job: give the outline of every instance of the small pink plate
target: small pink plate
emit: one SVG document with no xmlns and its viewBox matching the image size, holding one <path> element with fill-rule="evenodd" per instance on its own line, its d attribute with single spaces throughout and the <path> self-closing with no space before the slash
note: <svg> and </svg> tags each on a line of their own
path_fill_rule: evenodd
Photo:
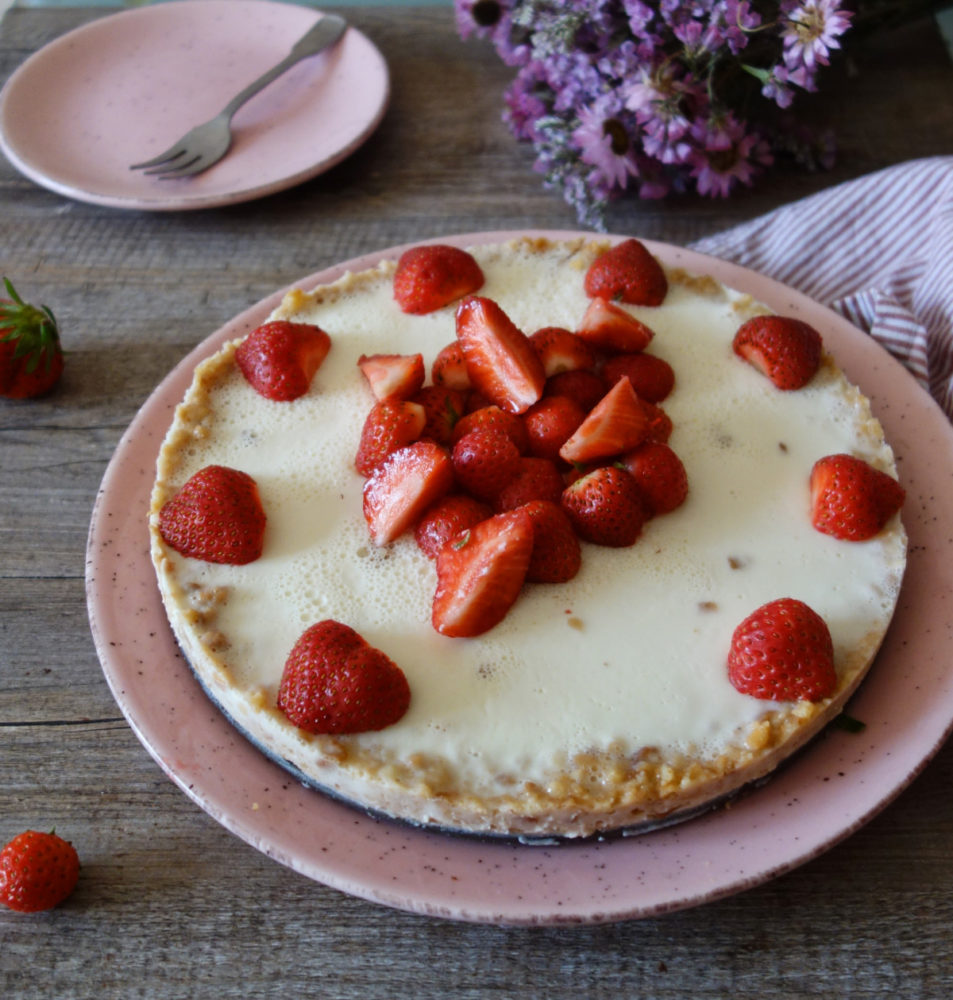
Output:
<svg viewBox="0 0 953 1000">
<path fill-rule="evenodd" d="M 93 514 L 87 556 L 87 593 L 91 627 L 105 675 L 118 704 L 142 743 L 172 780 L 209 815 L 258 850 L 314 880 L 369 900 L 414 912 L 468 921 L 513 924 L 591 923 L 650 916 L 715 900 L 766 881 L 815 857 L 867 822 L 908 785 L 940 747 L 953 726 L 953 676 L 949 664 L 953 625 L 948 606 L 953 586 L 953 508 L 947 501 L 953 476 L 953 430 L 942 412 L 903 367 L 870 338 L 835 314 L 782 285 L 734 265 L 676 247 L 648 244 L 664 263 L 713 276 L 783 312 L 813 323 L 850 377 L 869 395 L 897 453 L 907 497 L 903 518 L 911 540 L 907 574 L 892 626 L 877 661 L 848 711 L 867 726 L 857 734 L 831 729 L 763 786 L 725 808 L 678 826 L 636 837 L 553 847 L 440 835 L 373 818 L 302 786 L 245 740 L 204 695 L 177 649 L 161 604 L 150 560 L 147 515 L 158 449 L 199 360 L 260 324 L 282 297 L 279 291 L 231 321 L 192 351 L 161 383 L 126 431 L 106 472 Z M 399 254 L 401 246 L 345 263 L 301 280 L 297 287 L 309 288 Z M 483 233 L 447 238 L 442 241 L 464 246 L 510 238 L 514 233 Z M 547 231 L 535 235 L 563 238 L 580 234 Z"/>
<path fill-rule="evenodd" d="M 217 114 L 238 91 L 280 60 L 321 15 L 315 9 L 265 0 L 177 0 L 110 15 L 65 34 L 25 60 L 0 91 L 0 147 L 16 169 L 38 184 L 73 199 L 113 207 L 160 211 L 208 208 L 247 201 L 283 190 L 330 169 L 359 147 L 380 123 L 389 99 L 389 73 L 382 55 L 363 34 L 351 27 L 337 46 L 301 61 L 239 109 L 233 120 L 234 144 L 226 157 L 207 171 L 192 178 L 160 181 L 128 167 L 161 153 L 189 129 Z"/>
</svg>

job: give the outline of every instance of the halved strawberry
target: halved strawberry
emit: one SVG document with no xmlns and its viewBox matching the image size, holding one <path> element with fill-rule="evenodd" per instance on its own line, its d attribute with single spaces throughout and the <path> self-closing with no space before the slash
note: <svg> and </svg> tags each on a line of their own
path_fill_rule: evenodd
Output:
<svg viewBox="0 0 953 1000">
<path fill-rule="evenodd" d="M 431 367 L 431 379 L 434 385 L 440 386 L 460 392 L 465 392 L 471 388 L 470 378 L 467 370 L 462 346 L 458 341 L 454 341 L 443 348 L 439 351 Z"/>
<path fill-rule="evenodd" d="M 522 413 L 542 396 L 546 376 L 541 362 L 525 334 L 519 330 L 497 303 L 487 298 L 470 296 L 461 303 L 456 314 L 457 337 L 463 348 L 467 368 L 473 387 L 501 409 L 515 413 Z"/>
<path fill-rule="evenodd" d="M 256 392 L 270 400 L 286 402 L 298 398 L 308 391 L 313 377 L 330 350 L 331 342 L 329 335 L 317 326 L 281 320 L 266 322 L 251 332 L 236 349 L 235 360 L 245 378 Z"/>
<path fill-rule="evenodd" d="M 640 399 L 654 403 L 662 402 L 671 392 L 675 383 L 675 375 L 672 366 L 662 358 L 647 353 L 619 354 L 608 359 L 603 367 L 602 376 L 610 386 L 624 376 L 628 377 L 633 387 Z"/>
<path fill-rule="evenodd" d="M 433 385 L 422 387 L 410 400 L 422 406 L 425 412 L 425 422 L 420 437 L 434 440 L 441 444 L 449 444 L 455 427 L 465 411 L 465 398 L 462 393 L 442 386 Z"/>
<path fill-rule="evenodd" d="M 646 442 L 621 457 L 619 462 L 634 478 L 652 515 L 660 515 L 674 510 L 685 501 L 688 491 L 688 480 L 686 471 L 680 458 L 666 443 Z"/>
<path fill-rule="evenodd" d="M 560 449 L 559 454 L 565 461 L 572 463 L 585 463 L 618 455 L 635 447 L 647 438 L 649 426 L 649 419 L 645 407 L 635 393 L 628 379 L 624 377 L 614 385 Z"/>
<path fill-rule="evenodd" d="M 425 426 L 426 414 L 423 406 L 413 401 L 389 398 L 381 400 L 372 407 L 365 419 L 355 459 L 355 467 L 362 476 L 369 476 L 395 451 L 419 439 Z"/>
<path fill-rule="evenodd" d="M 831 634 L 825 621 L 804 602 L 791 598 L 782 598 L 763 605 L 750 614 L 733 632 L 728 658 L 728 673 L 731 684 L 740 692 L 761 699 L 780 701 L 819 701 L 833 694 L 837 683 Z"/>
<path fill-rule="evenodd" d="M 566 396 L 545 396 L 523 413 L 522 419 L 529 439 L 529 451 L 531 455 L 556 461 L 560 456 L 560 450 L 585 420 L 586 412 L 572 399 Z"/>
<path fill-rule="evenodd" d="M 534 530 L 534 541 L 532 554 L 526 576 L 526 581 L 546 583 L 559 583 L 566 582 L 576 576 L 581 565 L 581 549 L 578 537 L 566 513 L 558 503 L 545 500 L 534 500 L 518 508 L 532 518 Z"/>
<path fill-rule="evenodd" d="M 497 512 L 514 509 L 532 501 L 545 500 L 558 503 L 565 485 L 556 463 L 546 458 L 530 457 L 522 457 L 516 473 L 495 497 L 493 504 Z"/>
<path fill-rule="evenodd" d="M 500 430 L 484 426 L 468 432 L 454 444 L 451 457 L 456 478 L 461 487 L 473 496 L 485 500 L 492 500 L 509 482 L 515 475 L 520 465 L 520 453 L 510 438 Z"/>
<path fill-rule="evenodd" d="M 548 378 L 544 388 L 544 396 L 566 396 L 572 399 L 587 413 L 601 400 L 609 387 L 601 375 L 593 371 L 578 370 L 559 373 Z"/>
<path fill-rule="evenodd" d="M 769 378 L 777 388 L 784 390 L 796 390 L 807 384 L 814 376 L 820 365 L 823 347 L 821 335 L 806 322 L 789 317 L 770 315 L 754 317 L 742 324 L 737 331 L 733 341 L 733 350 Z"/>
<path fill-rule="evenodd" d="M 413 525 L 432 504 L 451 491 L 454 485 L 453 467 L 447 450 L 433 441 L 417 441 L 393 453 L 365 482 L 363 493 L 363 511 L 372 540 L 378 545 L 388 544 Z"/>
<path fill-rule="evenodd" d="M 519 415 L 505 411 L 493 404 L 468 411 L 458 422 L 454 428 L 453 443 L 473 430 L 488 428 L 499 430 L 510 438 L 522 455 L 529 451 L 529 439 L 523 420 Z"/>
<path fill-rule="evenodd" d="M 255 480 L 243 471 L 220 465 L 210 465 L 196 472 L 159 511 L 158 527 L 160 534 L 168 545 L 183 555 L 213 563 L 244 565 L 258 559 L 262 553 L 266 519 Z"/>
<path fill-rule="evenodd" d="M 841 540 L 852 541 L 864 541 L 877 535 L 900 509 L 905 499 L 905 490 L 895 479 L 860 459 L 847 454 L 836 454 L 823 457 L 814 464 L 810 475 L 811 515 L 812 524 L 819 531 Z"/>
<path fill-rule="evenodd" d="M 597 296 L 609 299 L 618 299 L 635 305 L 659 306 L 667 295 L 668 283 L 664 270 L 645 245 L 633 238 L 620 242 L 597 258 L 589 267 L 584 282 L 585 292 L 591 297 Z"/>
<path fill-rule="evenodd" d="M 432 608 L 432 626 L 443 635 L 455 637 L 470 637 L 483 634 L 501 621 L 516 601 L 524 582 L 532 554 L 534 539 L 533 521 L 528 514 L 517 510 L 498 514 L 460 533 L 444 546 L 437 558 L 436 567 L 438 581 Z"/>
<path fill-rule="evenodd" d="M 309 733 L 340 734 L 380 730 L 397 722 L 406 713 L 412 695 L 404 672 L 380 650 L 373 647 L 358 633 L 347 625 L 327 619 L 309 627 L 298 639 L 286 660 L 277 697 L 277 706 L 293 724 Z"/>
<path fill-rule="evenodd" d="M 428 558 L 435 559 L 445 544 L 462 531 L 492 516 L 494 512 L 489 506 L 469 495 L 455 493 L 443 497 L 426 510 L 414 528 L 414 536 L 419 548 Z"/>
<path fill-rule="evenodd" d="M 606 351 L 625 353 L 636 353 L 644 350 L 654 337 L 654 331 L 631 314 L 621 306 L 603 297 L 597 297 L 592 299 L 581 320 L 576 333 L 583 340 L 595 348 Z"/>
<path fill-rule="evenodd" d="M 398 261 L 393 280 L 394 297 L 403 312 L 415 314 L 423 314 L 432 312 L 478 290 L 484 284 L 484 275 L 475 258 L 465 250 L 442 244 L 434 244 L 411 248 L 403 253 Z"/>
<path fill-rule="evenodd" d="M 407 399 L 412 397 L 423 385 L 426 375 L 422 354 L 409 355 L 389 354 L 361 355 L 357 363 L 377 400 L 389 398 Z"/>
<path fill-rule="evenodd" d="M 566 487 L 561 499 L 561 504 L 579 537 L 592 543 L 612 547 L 626 547 L 635 543 L 640 535 L 648 514 L 636 482 L 628 472 L 613 465 L 595 468 Z"/>
<path fill-rule="evenodd" d="M 594 366 L 596 358 L 592 348 L 576 334 L 565 328 L 549 326 L 537 330 L 528 337 L 540 360 L 547 378 L 561 372 L 590 369 Z"/>
</svg>

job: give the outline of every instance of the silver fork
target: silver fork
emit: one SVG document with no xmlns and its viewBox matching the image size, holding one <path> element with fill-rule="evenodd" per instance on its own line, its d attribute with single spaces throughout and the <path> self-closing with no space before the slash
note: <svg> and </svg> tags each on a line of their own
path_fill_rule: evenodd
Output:
<svg viewBox="0 0 953 1000">
<path fill-rule="evenodd" d="M 288 56 L 237 94 L 220 113 L 210 120 L 192 129 L 164 152 L 149 160 L 131 165 L 130 170 L 143 170 L 145 174 L 154 175 L 161 179 L 188 177 L 204 171 L 224 157 L 230 147 L 232 139 L 230 123 L 234 113 L 252 97 L 302 59 L 319 52 L 338 41 L 347 29 L 347 21 L 335 15 L 325 14 L 294 46 Z"/>
</svg>

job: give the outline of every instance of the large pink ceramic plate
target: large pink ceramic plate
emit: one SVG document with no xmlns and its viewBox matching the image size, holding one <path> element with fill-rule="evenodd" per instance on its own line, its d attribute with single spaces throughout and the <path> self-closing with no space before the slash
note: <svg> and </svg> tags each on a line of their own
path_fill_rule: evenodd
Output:
<svg viewBox="0 0 953 1000">
<path fill-rule="evenodd" d="M 192 127 L 216 115 L 237 92 L 283 58 L 322 14 L 303 6 L 259 0 L 178 0 L 110 15 L 63 35 L 30 57 L 14 72 L 0 94 L 0 147 L 13 165 L 35 183 L 77 200 L 114 207 L 159 211 L 208 208 L 241 202 L 283 190 L 332 168 L 365 141 L 380 122 L 389 99 L 389 73 L 381 54 L 363 34 L 351 27 L 338 45 L 297 64 L 243 106 L 233 118 L 234 142 L 226 158 L 196 177 L 164 181 L 129 170 L 129 165 L 158 155 Z"/>
<path fill-rule="evenodd" d="M 909 492 L 904 516 L 911 540 L 908 571 L 893 624 L 877 661 L 848 711 L 867 725 L 860 734 L 831 730 L 770 781 L 726 810 L 637 838 L 552 847 L 483 841 L 431 833 L 369 817 L 302 786 L 245 741 L 203 694 L 178 651 L 158 596 L 148 550 L 147 513 L 158 448 L 198 361 L 259 324 L 280 299 L 280 291 L 239 316 L 198 346 L 158 387 L 125 433 L 107 470 L 94 511 L 89 539 L 87 590 L 93 632 L 108 684 L 135 733 L 169 776 L 212 817 L 255 848 L 306 876 L 351 894 L 402 909 L 461 920 L 520 924 L 606 921 L 647 916 L 710 901 L 763 882 L 814 857 L 864 824 L 899 793 L 925 765 L 953 728 L 953 675 L 948 667 L 952 623 L 946 605 L 953 586 L 953 512 L 947 502 L 953 468 L 953 432 L 942 413 L 907 372 L 878 345 L 838 316 L 771 280 L 707 256 L 661 244 L 649 244 L 665 263 L 715 275 L 725 283 L 817 326 L 847 372 L 869 395 L 899 456 L 901 478 Z M 302 280 L 303 288 L 325 282 L 399 252 L 398 248 L 348 262 Z M 440 240 L 466 245 L 509 238 L 508 233 L 483 233 Z"/>
</svg>

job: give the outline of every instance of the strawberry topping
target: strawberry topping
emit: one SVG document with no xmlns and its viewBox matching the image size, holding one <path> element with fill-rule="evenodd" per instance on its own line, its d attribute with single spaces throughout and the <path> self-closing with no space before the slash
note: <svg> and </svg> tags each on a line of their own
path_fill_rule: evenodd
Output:
<svg viewBox="0 0 953 1000">
<path fill-rule="evenodd" d="M 330 336 L 315 325 L 279 320 L 266 323 L 252 331 L 237 348 L 235 355 L 237 365 L 248 382 L 260 395 L 275 401 L 287 402 L 298 398 L 308 392 L 314 375 L 321 366 L 331 347 Z"/>
<path fill-rule="evenodd" d="M 733 343 L 734 351 L 769 378 L 777 388 L 787 391 L 800 389 L 813 378 L 819 367 L 823 348 L 821 336 L 813 327 L 797 319 L 779 316 L 757 316 L 743 323 L 736 333 Z"/>
<path fill-rule="evenodd" d="M 484 275 L 476 260 L 466 251 L 449 245 L 436 244 L 411 248 L 404 252 L 398 260 L 393 280 L 394 298 L 404 313 L 423 314 L 432 312 L 478 290 L 484 284 Z"/>
<path fill-rule="evenodd" d="M 667 295 L 668 283 L 664 270 L 644 244 L 634 238 L 630 238 L 619 243 L 598 257 L 590 266 L 587 272 L 584 285 L 587 295 L 620 300 L 634 305 L 659 306 Z"/>
<path fill-rule="evenodd" d="M 821 458 L 813 466 L 810 477 L 811 509 L 812 524 L 820 532 L 845 541 L 865 541 L 877 535 L 900 509 L 905 499 L 905 490 L 895 479 L 860 459 L 846 454 L 836 454 Z"/>
</svg>

